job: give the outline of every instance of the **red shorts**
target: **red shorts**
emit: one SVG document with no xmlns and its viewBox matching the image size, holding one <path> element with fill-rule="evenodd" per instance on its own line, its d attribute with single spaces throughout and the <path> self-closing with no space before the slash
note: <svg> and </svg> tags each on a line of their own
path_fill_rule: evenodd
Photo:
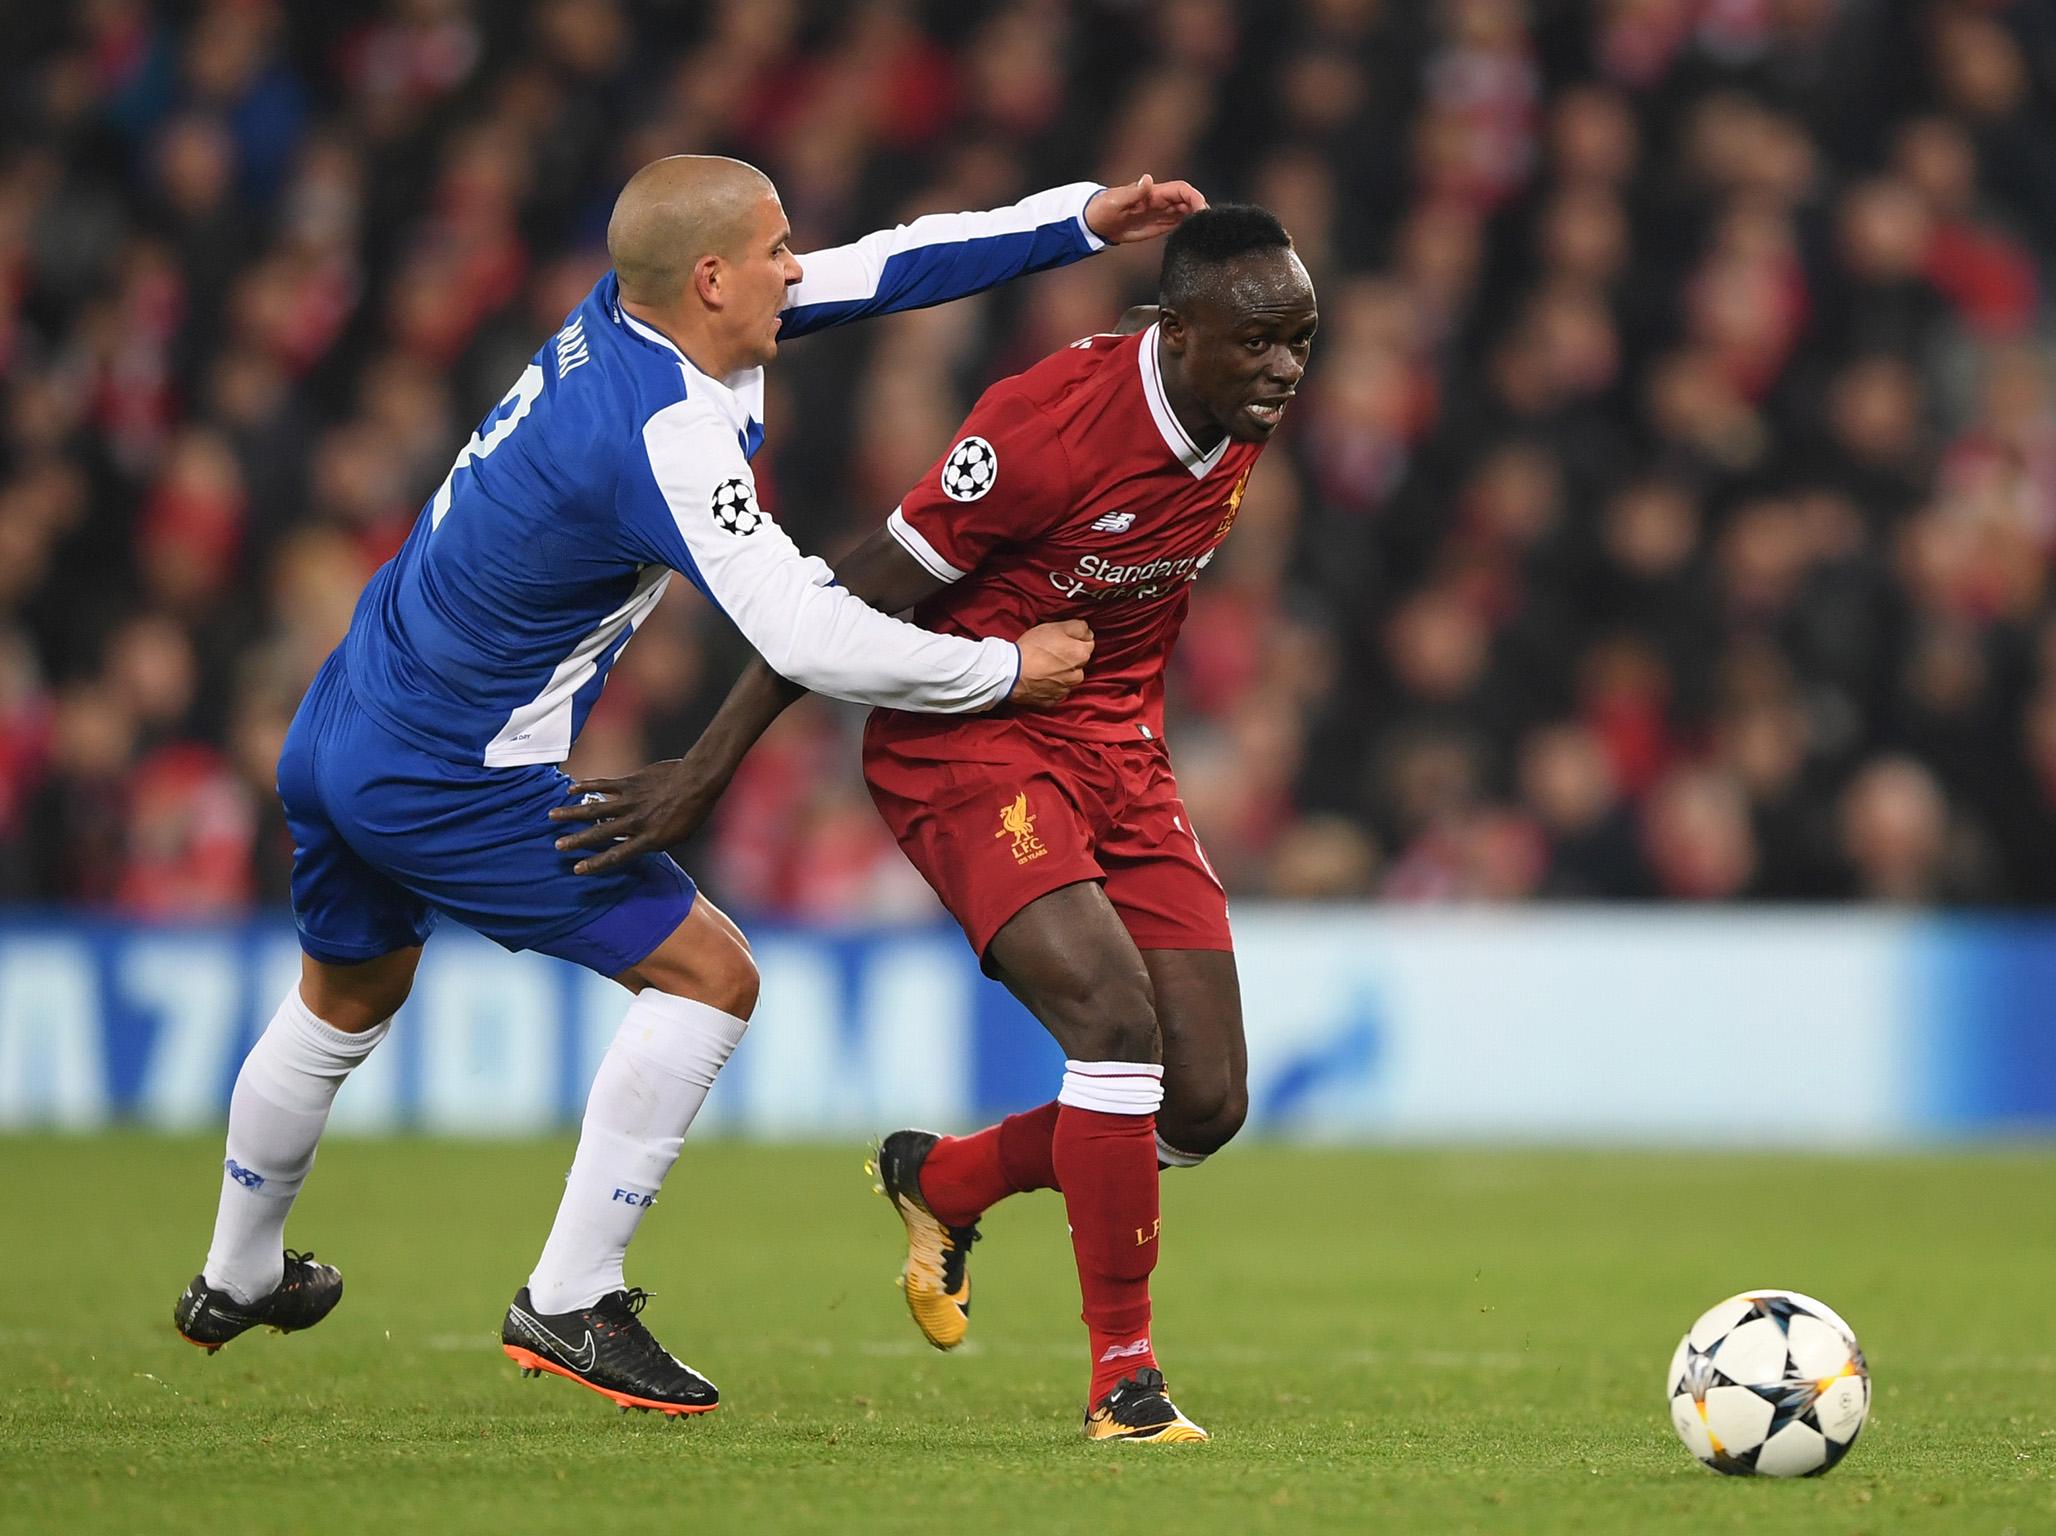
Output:
<svg viewBox="0 0 2056 1536">
<path fill-rule="evenodd" d="M 1064 885 L 1099 880 L 1138 948 L 1229 950 L 1232 946 L 1225 893 L 1196 841 L 1162 741 L 1109 742 L 1076 740 L 1033 731 L 1017 721 L 954 718 L 915 723 L 897 715 L 883 728 L 874 714 L 864 736 L 864 771 L 872 798 L 901 847 L 958 922 L 981 957 L 997 932 L 1027 905 Z"/>
</svg>

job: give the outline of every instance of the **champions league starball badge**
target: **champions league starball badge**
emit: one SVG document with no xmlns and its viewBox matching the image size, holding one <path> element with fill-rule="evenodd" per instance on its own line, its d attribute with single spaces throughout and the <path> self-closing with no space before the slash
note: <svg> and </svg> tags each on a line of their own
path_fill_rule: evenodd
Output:
<svg viewBox="0 0 2056 1536">
<path fill-rule="evenodd" d="M 765 518 L 757 506 L 751 485 L 743 479 L 732 477 L 721 482 L 713 491 L 711 501 L 712 516 L 717 525 L 729 533 L 740 535 L 751 535 L 763 525 Z"/>
<path fill-rule="evenodd" d="M 997 476 L 997 455 L 991 444 L 980 436 L 970 436 L 962 440 L 952 449 L 943 466 L 940 479 L 945 494 L 958 502 L 969 502 L 981 498 L 992 488 Z"/>
</svg>

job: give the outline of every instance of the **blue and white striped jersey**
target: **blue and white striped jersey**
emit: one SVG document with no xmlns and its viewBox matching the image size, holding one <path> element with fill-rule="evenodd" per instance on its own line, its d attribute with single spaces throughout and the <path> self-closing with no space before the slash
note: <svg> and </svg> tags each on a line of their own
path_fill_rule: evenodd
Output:
<svg viewBox="0 0 2056 1536">
<path fill-rule="evenodd" d="M 938 636 L 878 613 L 838 587 L 824 562 L 803 555 L 758 505 L 749 461 L 763 440 L 763 372 L 759 367 L 717 381 L 699 371 L 666 337 L 622 311 L 611 271 L 544 346 L 466 444 L 397 555 L 371 578 L 340 648 L 354 694 L 390 730 L 437 755 L 493 766 L 562 762 L 622 649 L 659 600 L 673 571 L 681 572 L 728 616 L 774 669 L 811 690 L 862 703 L 937 712 L 973 712 L 1004 699 L 1018 675 L 1019 652 L 1010 639 Z M 1072 184 L 992 212 L 932 216 L 800 259 L 805 277 L 788 293 L 780 340 L 868 315 L 932 305 L 1082 257 L 1101 246 L 1082 218 L 1096 184 Z"/>
</svg>

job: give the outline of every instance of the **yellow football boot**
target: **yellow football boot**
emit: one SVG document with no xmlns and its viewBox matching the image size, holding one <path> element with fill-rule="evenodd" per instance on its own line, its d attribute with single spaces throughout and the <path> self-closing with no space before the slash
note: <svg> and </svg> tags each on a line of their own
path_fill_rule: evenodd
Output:
<svg viewBox="0 0 2056 1536">
<path fill-rule="evenodd" d="M 1122 1380 L 1085 1414 L 1084 1433 L 1089 1440 L 1158 1444 L 1193 1443 L 1209 1441 L 1208 1432 L 1184 1416 L 1169 1398 L 1162 1373 L 1153 1368 L 1145 1368 Z"/>
<path fill-rule="evenodd" d="M 938 1350 L 953 1350 L 966 1337 L 970 1307 L 970 1285 L 967 1270 L 968 1249 L 980 1236 L 976 1223 L 954 1228 L 943 1224 L 928 1209 L 920 1193 L 919 1172 L 938 1136 L 922 1130 L 904 1129 L 885 1136 L 865 1170 L 879 1179 L 874 1189 L 888 1199 L 905 1225 L 908 1252 L 898 1280 L 911 1314 L 923 1337 Z"/>
</svg>

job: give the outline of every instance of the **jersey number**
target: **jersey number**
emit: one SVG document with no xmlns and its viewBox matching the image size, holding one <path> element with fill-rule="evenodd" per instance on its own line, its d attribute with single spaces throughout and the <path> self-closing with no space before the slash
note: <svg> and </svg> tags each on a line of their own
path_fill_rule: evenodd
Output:
<svg viewBox="0 0 2056 1536">
<path fill-rule="evenodd" d="M 526 416 L 543 391 L 544 377 L 541 367 L 532 363 L 525 370 L 515 385 L 500 401 L 458 454 L 448 474 L 436 492 L 430 507 L 431 528 L 437 528 L 451 507 L 455 475 L 469 465 L 490 455 Z"/>
</svg>

